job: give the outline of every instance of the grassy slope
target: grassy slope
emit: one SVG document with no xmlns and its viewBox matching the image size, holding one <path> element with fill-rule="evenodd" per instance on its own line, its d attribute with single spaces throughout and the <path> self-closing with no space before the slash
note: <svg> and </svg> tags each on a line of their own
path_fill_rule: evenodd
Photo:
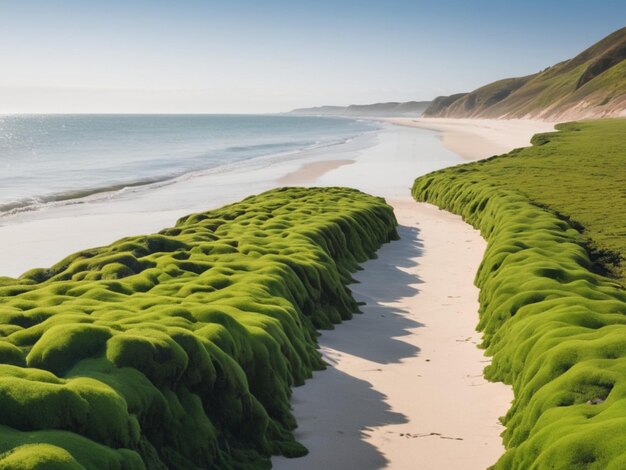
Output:
<svg viewBox="0 0 626 470">
<path fill-rule="evenodd" d="M 431 106 L 424 115 L 436 117 L 470 117 L 495 118 L 505 116 L 509 118 L 534 117 L 560 119 L 564 116 L 578 118 L 601 115 L 617 115 L 626 108 L 626 27 L 608 36 L 584 51 L 571 60 L 563 61 L 536 74 L 524 77 L 501 80 L 484 86 L 449 102 L 446 106 Z M 442 102 L 439 98 L 432 103 Z"/>
<path fill-rule="evenodd" d="M 507 428 L 503 436 L 508 450 L 495 467 L 505 469 L 551 468 L 566 469 L 586 468 L 619 469 L 626 465 L 626 293 L 615 280 L 593 273 L 594 263 L 584 248 L 590 237 L 594 245 L 624 253 L 626 222 L 624 183 L 626 164 L 626 119 L 561 125 L 561 132 L 535 136 L 535 146 L 485 161 L 450 168 L 418 178 L 413 187 L 413 196 L 460 214 L 482 232 L 489 244 L 476 279 L 480 288 L 481 316 L 479 327 L 484 333 L 484 345 L 494 361 L 484 372 L 491 379 L 513 384 L 515 399 L 504 420 Z M 586 225 L 584 235 L 579 233 L 562 213 Z"/>
<path fill-rule="evenodd" d="M 492 108 L 498 103 L 504 100 L 534 77 L 529 75 L 528 77 L 512 78 L 497 81 L 484 86 L 472 92 L 459 97 L 458 99 L 450 99 L 450 104 L 442 107 L 438 115 L 435 107 L 430 108 L 432 115 L 436 115 L 442 117 L 453 117 L 461 115 L 464 117 L 478 117 L 488 108 Z"/>
<path fill-rule="evenodd" d="M 217 210 L 191 215 L 159 234 L 122 239 L 112 245 L 76 253 L 50 269 L 29 271 L 19 279 L 0 278 L 0 468 L 268 468 L 270 453 L 301 454 L 306 451 L 292 439 L 295 422 L 289 404 L 290 386 L 302 383 L 315 369 L 324 367 L 315 344 L 316 330 L 348 318 L 358 309 L 346 286 L 353 270 L 383 243 L 396 237 L 394 212 L 380 199 L 344 188 L 306 189 L 294 188 L 267 192 Z"/>
</svg>

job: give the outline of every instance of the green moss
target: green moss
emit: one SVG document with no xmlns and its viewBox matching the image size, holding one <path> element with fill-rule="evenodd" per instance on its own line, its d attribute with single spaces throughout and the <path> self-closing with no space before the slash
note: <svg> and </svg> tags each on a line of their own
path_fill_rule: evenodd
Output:
<svg viewBox="0 0 626 470">
<path fill-rule="evenodd" d="M 0 341 L 0 364 L 7 364 L 21 366 L 25 366 L 26 362 L 22 350 L 16 346 L 10 343 L 4 341 Z"/>
<path fill-rule="evenodd" d="M 328 327 L 349 317 L 359 309 L 346 286 L 358 264 L 373 256 L 379 245 L 396 237 L 394 212 L 383 200 L 347 188 L 291 188 L 271 191 L 219 209 L 182 218 L 175 226 L 154 235 L 126 238 L 110 245 L 73 254 L 48 269 L 33 269 L 15 281 L 4 277 L 0 283 L 0 466 L 8 468 L 269 468 L 269 454 L 303 455 L 307 450 L 295 442 L 292 433 L 296 425 L 289 403 L 292 385 L 300 384 L 324 364 L 316 348 L 316 327 Z"/>
<path fill-rule="evenodd" d="M 589 246 L 611 247 L 618 253 L 625 253 L 624 238 L 614 237 L 626 229 L 626 213 L 622 201 L 626 142 L 622 139 L 626 128 L 626 120 L 612 120 L 604 122 L 560 125 L 561 133 L 544 135 L 532 140 L 536 146 L 484 161 L 446 169 L 418 178 L 413 187 L 414 197 L 462 215 L 464 219 L 479 229 L 489 243 L 476 278 L 480 291 L 480 321 L 478 327 L 484 334 L 484 345 L 494 361 L 484 370 L 487 378 L 511 384 L 516 397 L 504 420 L 506 431 L 502 434 L 508 451 L 494 467 L 504 469 L 552 468 L 563 469 L 590 468 L 621 468 L 626 460 L 624 426 L 626 422 L 626 293 L 616 280 L 596 273 L 597 262 L 587 250 Z M 613 264 L 614 273 L 623 273 L 623 266 Z"/>
<path fill-rule="evenodd" d="M 21 432 L 5 426 L 0 426 L 0 469 L 15 470 L 39 469 L 44 470 L 53 469 L 79 469 L 144 470 L 146 467 L 138 453 L 124 449 L 113 449 L 94 442 L 77 434 L 64 431 L 51 431 Z"/>
<path fill-rule="evenodd" d="M 517 150 L 505 155 L 475 163 L 452 168 L 445 171 L 451 180 L 462 179 L 466 182 L 484 180 L 497 188 L 515 191 L 526 197 L 533 204 L 547 209 L 568 224 L 582 233 L 585 246 L 591 254 L 592 268 L 601 274 L 612 276 L 626 284 L 626 163 L 626 119 L 607 119 L 606 120 L 558 124 L 559 132 L 539 134 L 531 139 L 534 146 Z M 484 194 L 483 199 L 488 199 L 490 195 Z"/>
<path fill-rule="evenodd" d="M 64 324 L 52 326 L 46 330 L 32 348 L 27 357 L 28 366 L 49 370 L 60 375 L 71 367 L 75 362 L 101 352 L 112 333 L 109 328 L 87 324 Z"/>
<path fill-rule="evenodd" d="M 27 444 L 16 448 L 0 456 L 0 468 L 4 470 L 25 469 L 41 469 L 62 470 L 66 469 L 73 470 L 80 470 L 85 469 L 72 456 L 69 452 L 62 448 L 46 444 Z"/>
</svg>

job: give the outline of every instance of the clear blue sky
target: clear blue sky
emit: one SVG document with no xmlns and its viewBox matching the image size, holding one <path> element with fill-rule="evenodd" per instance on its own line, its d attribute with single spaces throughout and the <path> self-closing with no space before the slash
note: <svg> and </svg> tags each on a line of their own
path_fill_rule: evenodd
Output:
<svg viewBox="0 0 626 470">
<path fill-rule="evenodd" d="M 570 57 L 615 30 L 626 25 L 626 0 L 528 0 L 524 1 L 460 0 L 420 1 L 370 0 L 162 1 L 156 0 L 62 1 L 0 0 L 0 112 L 273 112 L 303 106 L 431 99 L 438 95 L 466 91 L 499 78 L 529 74 Z"/>
</svg>

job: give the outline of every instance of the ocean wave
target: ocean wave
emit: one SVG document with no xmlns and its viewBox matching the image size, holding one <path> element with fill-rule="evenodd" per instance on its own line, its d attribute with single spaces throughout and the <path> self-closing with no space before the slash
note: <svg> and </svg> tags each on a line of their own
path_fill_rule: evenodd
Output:
<svg viewBox="0 0 626 470">
<path fill-rule="evenodd" d="M 40 210 L 52 206 L 80 204 L 114 198 L 130 190 L 152 189 L 198 176 L 233 171 L 244 167 L 253 161 L 262 166 L 271 165 L 273 160 L 282 161 L 287 158 L 292 158 L 300 153 L 349 143 L 361 136 L 372 133 L 377 129 L 355 133 L 338 139 L 309 141 L 254 144 L 246 146 L 233 146 L 222 149 L 217 154 L 192 156 L 191 160 L 203 161 L 205 165 L 191 165 L 173 172 L 171 167 L 169 172 L 164 174 L 138 178 L 133 180 L 115 182 L 91 187 L 74 189 L 48 194 L 20 198 L 4 203 L 0 203 L 0 217 L 12 216 L 20 213 Z M 230 153 L 246 153 L 239 159 L 225 159 L 219 158 Z M 215 156 L 213 160 L 207 161 L 208 156 Z"/>
<path fill-rule="evenodd" d="M 95 195 L 118 193 L 130 188 L 152 185 L 159 183 L 164 183 L 173 179 L 171 176 L 160 178 L 148 178 L 122 183 L 118 183 L 89 188 L 72 190 L 40 196 L 36 196 L 18 199 L 7 203 L 0 203 L 0 215 L 12 215 L 21 212 L 37 210 L 48 205 L 62 203 L 75 203 Z"/>
</svg>

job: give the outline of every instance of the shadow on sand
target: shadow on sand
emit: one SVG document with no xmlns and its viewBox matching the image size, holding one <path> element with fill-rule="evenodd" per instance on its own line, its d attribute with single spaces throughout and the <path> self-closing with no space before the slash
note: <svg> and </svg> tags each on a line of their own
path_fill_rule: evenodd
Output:
<svg viewBox="0 0 626 470">
<path fill-rule="evenodd" d="M 378 257 L 363 264 L 364 270 L 355 274 L 354 278 L 359 282 L 350 286 L 356 300 L 365 303 L 361 308 L 363 315 L 355 315 L 354 319 L 337 327 L 338 334 L 323 333 L 320 344 L 326 347 L 382 364 L 393 363 L 418 354 L 419 348 L 397 339 L 410 334 L 409 330 L 423 325 L 407 316 L 407 311 L 392 304 L 403 299 L 417 295 L 420 290 L 415 286 L 423 282 L 416 275 L 405 271 L 419 264 L 414 260 L 422 255 L 423 248 L 418 229 L 414 227 L 400 226 L 398 230 L 401 240 L 384 245 L 378 252 Z"/>
<path fill-rule="evenodd" d="M 419 354 L 419 348 L 402 341 L 401 337 L 411 334 L 410 330 L 423 325 L 407 316 L 408 312 L 393 304 L 419 293 L 417 286 L 422 282 L 417 275 L 406 271 L 417 265 L 415 258 L 419 258 L 423 251 L 417 227 L 400 226 L 398 230 L 401 238 L 382 247 L 378 252 L 378 258 L 368 261 L 354 277 L 358 282 L 350 286 L 357 301 L 366 303 L 361 309 L 363 313 L 329 331 L 324 331 L 319 342 L 329 369 L 317 373 L 302 387 L 295 389 L 292 402 L 299 426 L 295 437 L 310 449 L 310 454 L 300 459 L 288 459 L 277 457 L 273 459 L 274 469 L 354 469 L 367 470 L 383 468 L 387 461 L 380 451 L 364 440 L 368 429 L 382 425 L 406 423 L 405 415 L 391 411 L 386 401 L 386 396 L 372 388 L 369 382 L 350 375 L 336 367 L 344 355 L 356 356 L 375 363 L 373 367 L 397 362 Z"/>
</svg>

